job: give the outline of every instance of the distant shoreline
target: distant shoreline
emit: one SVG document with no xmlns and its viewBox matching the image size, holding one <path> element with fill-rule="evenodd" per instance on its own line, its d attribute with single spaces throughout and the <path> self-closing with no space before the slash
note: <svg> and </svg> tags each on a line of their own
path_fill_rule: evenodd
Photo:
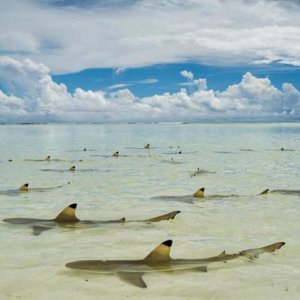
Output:
<svg viewBox="0 0 300 300">
<path fill-rule="evenodd" d="M 257 124 L 300 124 L 300 120 L 203 120 L 201 121 L 168 121 L 146 122 L 89 122 L 29 122 L 11 123 L 1 122 L 0 125 L 5 126 L 18 125 L 22 126 L 37 125 L 147 125 L 178 124 L 184 125 L 199 124 Z"/>
</svg>

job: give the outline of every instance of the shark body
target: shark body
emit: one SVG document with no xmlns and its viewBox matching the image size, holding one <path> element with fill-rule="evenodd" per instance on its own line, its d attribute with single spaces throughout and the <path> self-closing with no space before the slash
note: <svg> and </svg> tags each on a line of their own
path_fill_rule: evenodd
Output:
<svg viewBox="0 0 300 300">
<path fill-rule="evenodd" d="M 170 251 L 172 244 L 172 240 L 167 240 L 158 246 L 143 259 L 139 260 L 83 260 L 71 262 L 66 264 L 66 267 L 82 271 L 94 272 L 102 274 L 116 274 L 124 281 L 140 288 L 146 288 L 147 286 L 142 277 L 144 273 L 181 271 L 186 270 L 196 270 L 204 272 L 207 272 L 207 265 L 212 263 L 225 262 L 243 257 L 250 259 L 256 258 L 263 253 L 273 252 L 281 247 L 286 243 L 282 242 L 275 243 L 264 247 L 249 249 L 232 254 L 228 254 L 224 251 L 219 255 L 211 257 L 199 259 L 174 259 L 170 257 Z"/>
<path fill-rule="evenodd" d="M 70 182 L 67 183 L 62 185 L 52 187 L 34 188 L 29 188 L 29 184 L 27 183 L 26 183 L 17 189 L 12 189 L 4 190 L 0 191 L 0 195 L 11 196 L 22 194 L 30 192 L 45 192 L 47 191 L 61 188 L 68 184 L 70 184 Z"/>
<path fill-rule="evenodd" d="M 274 193 L 286 195 L 293 195 L 300 196 L 300 190 L 294 189 L 279 189 L 271 190 L 267 189 L 265 190 L 258 195 L 266 195 L 270 193 Z"/>
<path fill-rule="evenodd" d="M 50 219 L 23 218 L 7 218 L 2 221 L 12 224 L 26 225 L 30 225 L 33 229 L 33 234 L 38 235 L 45 231 L 53 228 L 58 226 L 62 226 L 72 228 L 76 228 L 84 226 L 96 226 L 104 224 L 119 223 L 125 223 L 125 218 L 114 220 L 101 221 L 97 220 L 82 220 L 78 219 L 75 213 L 78 204 L 74 203 L 65 208 L 56 218 Z M 160 222 L 160 221 L 174 219 L 175 217 L 181 211 L 174 211 L 167 214 L 161 215 L 157 217 L 144 220 L 132 220 L 126 222 L 143 222 L 147 223 Z"/>
</svg>

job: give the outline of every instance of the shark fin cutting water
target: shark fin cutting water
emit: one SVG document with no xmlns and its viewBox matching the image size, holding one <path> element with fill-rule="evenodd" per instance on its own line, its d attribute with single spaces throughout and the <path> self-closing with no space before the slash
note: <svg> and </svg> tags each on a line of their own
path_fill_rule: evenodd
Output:
<svg viewBox="0 0 300 300">
<path fill-rule="evenodd" d="M 228 254 L 224 251 L 220 254 L 216 256 L 200 259 L 174 259 L 170 257 L 170 252 L 172 244 L 172 240 L 167 240 L 160 244 L 143 259 L 139 260 L 84 260 L 71 262 L 66 264 L 66 267 L 82 271 L 96 272 L 102 274 L 114 274 L 118 275 L 120 279 L 132 285 L 142 288 L 146 288 L 147 286 L 142 277 L 144 273 L 167 272 L 189 270 L 196 270 L 204 272 L 207 272 L 207 265 L 219 262 L 226 262 L 233 259 L 244 258 L 252 259 L 257 258 L 260 254 L 273 252 L 281 248 L 286 243 L 282 242 L 276 243 L 259 248 L 248 249 L 232 254 Z"/>
<path fill-rule="evenodd" d="M 28 225 L 32 227 L 34 235 L 38 235 L 45 231 L 53 228 L 58 226 L 62 226 L 70 228 L 81 228 L 81 225 L 89 227 L 92 226 L 98 226 L 102 224 L 119 223 L 125 223 L 125 218 L 114 220 L 103 221 L 95 220 L 81 220 L 76 216 L 76 212 L 77 204 L 73 203 L 65 208 L 56 218 L 50 219 L 21 218 L 9 218 L 3 219 L 3 221 L 11 224 Z M 154 218 L 143 220 L 132 220 L 127 222 L 142 222 L 149 223 L 158 222 L 166 220 L 174 219 L 175 217 L 181 211 L 174 211 L 167 214 L 162 215 Z"/>
</svg>

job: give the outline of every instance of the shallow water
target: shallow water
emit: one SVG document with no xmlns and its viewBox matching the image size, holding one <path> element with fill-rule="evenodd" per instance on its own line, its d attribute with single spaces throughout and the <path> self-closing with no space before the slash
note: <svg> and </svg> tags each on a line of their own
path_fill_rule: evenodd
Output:
<svg viewBox="0 0 300 300">
<path fill-rule="evenodd" d="M 125 217 L 129 220 L 149 218 L 175 210 L 183 211 L 174 220 L 151 224 L 136 223 L 103 225 L 89 228 L 79 227 L 75 229 L 58 227 L 33 237 L 31 227 L 1 223 L 0 228 L 0 299 L 230 299 L 300 299 L 300 220 L 299 216 L 300 198 L 298 194 L 284 194 L 272 193 L 266 196 L 254 196 L 266 188 L 300 190 L 300 124 L 136 124 L 62 125 L 18 125 L 0 126 L 0 191 L 15 189 L 27 182 L 33 187 L 53 187 L 72 182 L 60 188 L 47 190 L 41 193 L 18 193 L 9 196 L 0 193 L 0 218 L 19 217 L 53 218 L 68 204 L 78 202 L 77 214 L 80 219 L 108 220 Z M 146 274 L 143 278 L 148 285 L 148 289 L 140 289 L 123 282 L 117 277 L 78 272 L 65 268 L 65 263 L 82 259 L 139 259 L 144 257 L 157 245 L 167 239 L 173 239 L 172 258 L 203 258 L 218 254 L 225 249 L 229 253 L 262 246 L 279 241 L 288 243 L 274 254 L 265 254 L 253 262 L 243 260 L 209 266 L 207 273 L 193 271 L 189 272 Z M 200 187 L 205 187 L 207 195 L 240 195 L 240 197 L 215 197 L 188 203 L 177 201 L 152 200 L 153 197 L 191 195 Z M 42 169 L 67 170 L 76 164 L 76 172 L 43 172 Z M 58 160 L 37 162 L 25 159 L 43 159 L 48 155 Z M 213 172 L 191 177 L 198 168 Z M 122 156 L 116 158 L 109 155 L 118 150 Z M 142 147 L 148 143 L 155 148 L 147 150 Z M 279 151 L 283 148 L 296 151 Z"/>
</svg>

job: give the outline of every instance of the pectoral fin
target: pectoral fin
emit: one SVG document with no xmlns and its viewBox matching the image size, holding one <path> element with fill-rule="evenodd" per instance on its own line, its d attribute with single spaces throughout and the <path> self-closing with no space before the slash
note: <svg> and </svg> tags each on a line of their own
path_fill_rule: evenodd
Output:
<svg viewBox="0 0 300 300">
<path fill-rule="evenodd" d="M 33 231 L 33 235 L 37 236 L 41 234 L 43 232 L 51 229 L 51 227 L 39 226 L 32 226 Z"/>
<path fill-rule="evenodd" d="M 207 266 L 202 266 L 195 268 L 195 270 L 202 272 L 208 272 Z"/>
<path fill-rule="evenodd" d="M 142 275 L 144 274 L 141 272 L 135 272 L 137 273 L 129 272 L 119 272 L 117 274 L 121 280 L 135 286 L 142 288 L 146 288 L 147 286 L 143 280 Z"/>
</svg>

